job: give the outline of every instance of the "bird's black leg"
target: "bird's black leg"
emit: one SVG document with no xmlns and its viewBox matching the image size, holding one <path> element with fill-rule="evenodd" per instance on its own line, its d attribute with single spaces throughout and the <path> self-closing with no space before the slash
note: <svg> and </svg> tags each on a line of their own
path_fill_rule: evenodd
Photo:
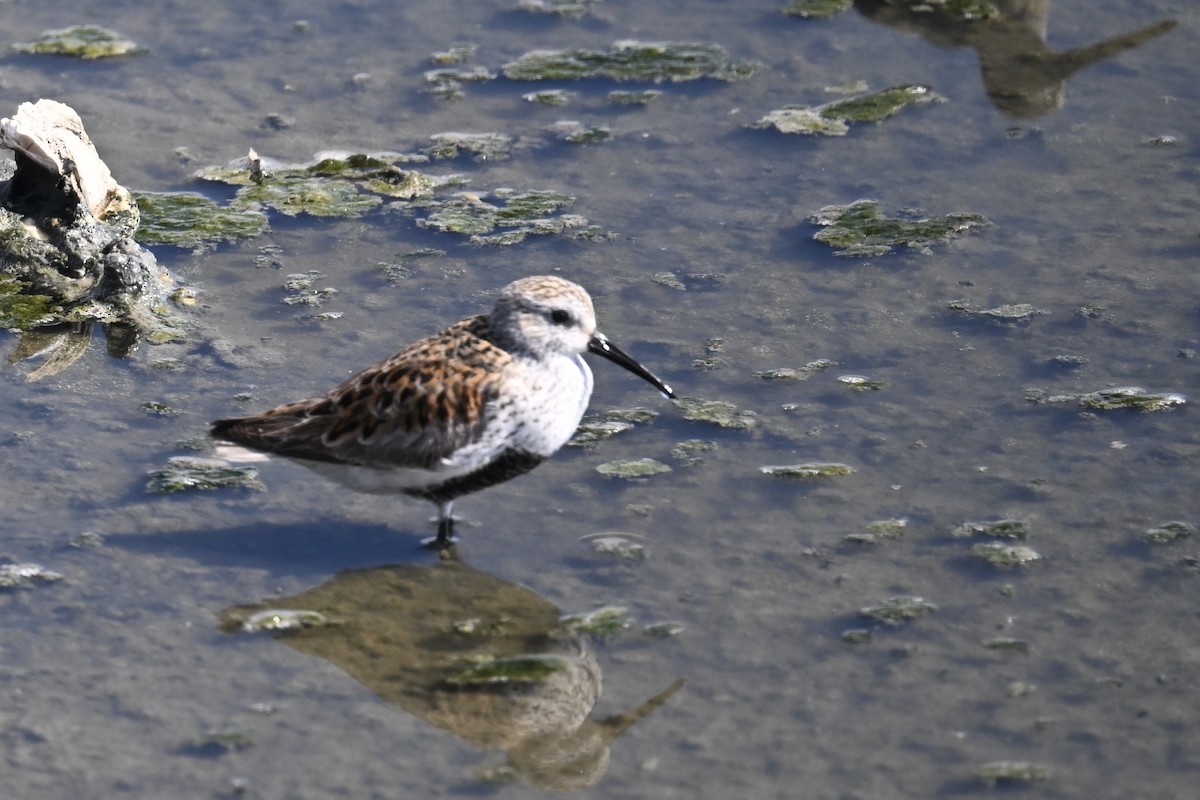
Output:
<svg viewBox="0 0 1200 800">
<path fill-rule="evenodd" d="M 437 521 L 438 527 L 437 536 L 422 540 L 422 545 L 426 547 L 441 550 L 446 550 L 453 546 L 455 539 L 453 534 L 454 526 L 454 518 L 452 514 L 452 502 L 439 503 Z"/>
<path fill-rule="evenodd" d="M 454 542 L 453 534 L 454 522 L 454 518 L 448 514 L 438 521 L 438 531 L 435 543 L 435 546 L 441 549 L 449 548 Z"/>
</svg>

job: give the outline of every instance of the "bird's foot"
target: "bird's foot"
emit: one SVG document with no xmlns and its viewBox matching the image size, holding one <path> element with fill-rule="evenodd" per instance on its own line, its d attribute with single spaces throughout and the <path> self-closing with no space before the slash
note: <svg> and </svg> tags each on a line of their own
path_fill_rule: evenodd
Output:
<svg viewBox="0 0 1200 800">
<path fill-rule="evenodd" d="M 421 547 L 428 549 L 445 550 L 450 549 L 462 541 L 460 537 L 454 535 L 444 538 L 437 536 L 426 537 L 420 540 Z"/>
<path fill-rule="evenodd" d="M 451 516 L 437 518 L 438 530 L 436 537 L 429 537 L 421 540 L 422 546 L 431 549 L 448 550 L 461 540 L 453 534 L 455 518 Z"/>
</svg>

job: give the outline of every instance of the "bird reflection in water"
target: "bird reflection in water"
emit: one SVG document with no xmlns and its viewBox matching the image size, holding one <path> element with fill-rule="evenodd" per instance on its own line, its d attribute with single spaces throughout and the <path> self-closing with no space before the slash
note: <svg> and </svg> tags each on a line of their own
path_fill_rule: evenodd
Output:
<svg viewBox="0 0 1200 800">
<path fill-rule="evenodd" d="M 991 0 L 977 5 L 992 12 L 973 16 L 962 13 L 959 4 L 938 4 L 912 0 L 855 0 L 855 8 L 867 19 L 898 29 L 918 33 L 929 42 L 942 47 L 972 47 L 979 57 L 982 77 L 989 98 L 1001 113 L 1017 119 L 1037 118 L 1062 106 L 1067 80 L 1082 69 L 1138 46 L 1176 27 L 1176 20 L 1166 19 L 1134 31 L 1081 47 L 1059 52 L 1052 51 L 1046 40 L 1051 0 Z"/>
<path fill-rule="evenodd" d="M 505 750 L 509 767 L 538 789 L 565 790 L 591 785 L 602 777 L 609 762 L 609 744 L 631 726 L 660 706 L 684 684 L 681 679 L 632 710 L 600 720 L 589 716 L 601 693 L 601 671 L 586 637 L 562 625 L 560 611 L 533 591 L 487 575 L 451 558 L 428 565 L 396 565 L 341 572 L 326 583 L 298 595 L 223 610 L 221 628 L 230 633 L 274 627 L 277 640 L 298 651 L 329 660 L 386 701 L 477 746 Z"/>
</svg>

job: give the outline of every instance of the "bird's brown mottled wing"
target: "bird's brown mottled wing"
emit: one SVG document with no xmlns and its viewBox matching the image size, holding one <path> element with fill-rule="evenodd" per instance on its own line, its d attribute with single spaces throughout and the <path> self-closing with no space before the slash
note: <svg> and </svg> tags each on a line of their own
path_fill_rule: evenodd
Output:
<svg viewBox="0 0 1200 800">
<path fill-rule="evenodd" d="M 512 357 L 492 343 L 487 316 L 478 316 L 463 321 L 442 332 L 417 342 L 398 354 L 367 369 L 336 387 L 328 395 L 287 404 L 254 416 L 214 421 L 212 436 L 251 448 L 293 457 L 373 466 L 428 468 L 479 437 L 484 426 L 485 405 L 498 396 L 502 369 Z"/>
</svg>

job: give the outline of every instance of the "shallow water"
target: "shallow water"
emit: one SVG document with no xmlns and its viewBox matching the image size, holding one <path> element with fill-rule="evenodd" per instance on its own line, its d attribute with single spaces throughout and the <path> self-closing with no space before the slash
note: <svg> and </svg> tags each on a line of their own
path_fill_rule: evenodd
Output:
<svg viewBox="0 0 1200 800">
<path fill-rule="evenodd" d="M 519 276 L 557 270 L 592 291 L 604 331 L 688 396 L 729 401 L 758 415 L 750 431 L 691 421 L 636 380 L 598 363 L 594 410 L 647 406 L 661 415 L 588 451 L 568 449 L 526 477 L 458 503 L 466 521 L 460 555 L 492 592 L 515 583 L 564 613 L 610 603 L 628 608 L 634 628 L 594 644 L 604 686 L 592 717 L 622 715 L 684 677 L 685 686 L 610 743 L 608 761 L 571 784 L 582 797 L 886 798 L 991 795 L 975 771 L 990 761 L 1030 761 L 1050 772 L 1032 791 L 1049 798 L 1191 798 L 1200 775 L 1195 540 L 1149 545 L 1140 534 L 1171 519 L 1200 524 L 1193 474 L 1200 449 L 1191 406 L 1155 414 L 1028 402 L 1029 390 L 1068 395 L 1131 384 L 1197 398 L 1196 35 L 1200 14 L 1189 2 L 1059 3 L 1050 12 L 1047 41 L 1060 52 L 1175 17 L 1179 28 L 1074 75 L 1058 107 L 1032 119 L 1006 117 L 985 95 L 976 55 L 848 12 L 825 22 L 780 16 L 781 3 L 600 3 L 578 22 L 513 12 L 514 3 L 363 3 L 331 5 L 201 3 L 5 4 L 7 38 L 28 42 L 45 29 L 97 21 L 151 48 L 151 55 L 102 63 L 12 54 L 0 60 L 0 109 L 48 96 L 75 106 L 118 181 L 137 191 L 197 190 L 192 171 L 257 151 L 294 162 L 327 148 L 416 151 L 437 131 L 503 131 L 524 141 L 507 162 L 438 164 L 430 172 L 463 172 L 477 193 L 503 186 L 562 190 L 578 197 L 572 211 L 619 235 L 604 243 L 533 237 L 512 248 L 478 248 L 383 210 L 352 221 L 272 216 L 268 234 L 195 254 L 159 247 L 159 260 L 201 295 L 189 341 L 110 359 L 101 342 L 60 376 L 27 384 L 24 364 L 5 370 L 1 555 L 62 573 L 62 582 L 0 594 L 0 766 L 6 797 L 406 797 L 482 795 L 496 775 L 512 777 L 496 793 L 533 797 L 546 780 L 497 768 L 529 762 L 399 702 L 344 659 L 217 628 L 226 609 L 317 590 L 344 569 L 437 568 L 415 542 L 430 533 L 427 505 L 399 498 L 347 496 L 291 464 L 263 470 L 267 493 L 148 494 L 145 479 L 212 419 L 316 393 L 417 337 L 487 307 L 491 290 Z M 463 41 L 479 45 L 473 62 L 493 69 L 535 47 L 606 46 L 624 38 L 713 42 L 767 67 L 748 81 L 664 84 L 657 103 L 632 110 L 603 105 L 608 80 L 553 84 L 580 93 L 566 108 L 531 106 L 519 96 L 540 87 L 506 80 L 467 85 L 463 101 L 444 103 L 420 92 L 430 53 Z M 983 213 L 995 227 L 921 252 L 844 260 L 813 239 L 812 212 L 866 196 L 888 212 Z M 743 128 L 776 107 L 832 100 L 823 87 L 863 79 L 873 88 L 924 82 L 948 100 L 822 140 Z M 950 535 L 964 520 L 1022 519 L 1041 564 L 1003 571 L 970 556 L 974 541 Z M 326 323 L 282 302 L 284 275 L 314 270 L 339 292 L 322 307 L 344 315 Z M 875 625 L 857 612 L 896 594 L 925 597 L 938 611 L 899 627 Z M 368 630 L 364 648 L 401 676 L 417 669 L 407 633 Z M 543 130 L 560 118 L 612 126 L 614 140 L 586 147 L 554 142 Z M 759 474 L 761 465 L 846 462 L 855 474 L 804 483 Z M 644 456 L 673 465 L 673 472 L 626 484 L 597 474 L 600 463 Z M 947 307 L 961 298 L 980 308 L 1028 302 L 1046 313 L 1015 324 L 967 317 Z M 596 553 L 585 536 L 605 531 L 634 533 L 647 551 L 638 563 Z M 447 250 L 390 284 L 377 265 L 425 246 Z M 906 518 L 903 537 L 870 545 L 845 541 L 875 520 Z M 753 377 L 823 358 L 839 363 L 800 382 Z M 702 464 L 686 468 L 670 451 L 688 438 L 716 442 Z M 686 626 L 667 640 L 643 635 L 642 626 L 669 620 Z M 154 400 L 182 409 L 177 417 L 148 416 L 139 406 Z M 845 374 L 884 382 L 880 391 L 851 391 Z M 1026 650 L 984 648 L 999 636 L 1027 642 Z M 102 535 L 101 546 L 70 546 L 86 530 Z M 1060 354 L 1086 358 L 1076 369 L 1053 366 Z M 843 641 L 847 629 L 870 630 L 867 643 Z M 262 126 L 269 113 L 288 118 L 282 130 Z M 413 589 L 413 617 L 432 613 Z"/>
</svg>

